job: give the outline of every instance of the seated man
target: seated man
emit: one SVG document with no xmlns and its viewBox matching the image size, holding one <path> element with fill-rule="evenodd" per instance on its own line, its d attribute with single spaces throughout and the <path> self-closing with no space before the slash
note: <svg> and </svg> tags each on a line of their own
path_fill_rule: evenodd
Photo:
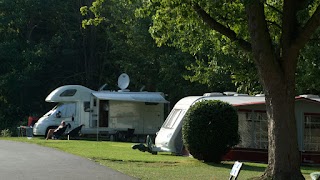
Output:
<svg viewBox="0 0 320 180">
<path fill-rule="evenodd" d="M 53 129 L 49 129 L 47 135 L 46 140 L 50 139 L 56 134 L 54 133 L 60 132 L 58 131 L 64 129 L 65 131 L 66 127 L 66 123 L 63 121 L 61 121 L 61 124 L 57 127 L 59 128 Z"/>
</svg>

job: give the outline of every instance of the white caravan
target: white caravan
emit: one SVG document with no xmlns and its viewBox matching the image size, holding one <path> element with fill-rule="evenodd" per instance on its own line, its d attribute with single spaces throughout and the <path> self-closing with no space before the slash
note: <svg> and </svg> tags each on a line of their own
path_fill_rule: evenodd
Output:
<svg viewBox="0 0 320 180">
<path fill-rule="evenodd" d="M 177 102 L 165 121 L 162 126 L 155 139 L 155 145 L 151 147 L 153 152 L 171 152 L 179 154 L 183 151 L 182 133 L 182 129 L 183 119 L 186 113 L 191 106 L 197 102 L 205 100 L 220 100 L 224 102 L 227 102 L 235 106 L 242 104 L 252 104 L 260 102 L 264 102 L 264 96 L 250 96 L 243 94 L 238 94 L 231 92 L 225 92 L 225 95 L 221 93 L 207 93 L 202 96 L 191 96 L 183 98 Z"/>
<path fill-rule="evenodd" d="M 72 129 L 84 123 L 84 125 L 81 131 L 82 134 L 113 134 L 117 132 L 121 132 L 126 133 L 129 129 L 134 130 L 134 134 L 139 135 L 154 135 L 160 128 L 164 121 L 164 104 L 168 103 L 161 92 L 131 92 L 125 88 L 128 86 L 128 80 L 125 80 L 125 85 L 121 85 L 121 81 L 119 78 L 119 87 L 122 89 L 118 91 L 95 91 L 79 85 L 68 85 L 57 88 L 48 95 L 46 99 L 47 102 L 51 102 L 58 103 L 55 107 L 38 120 L 33 127 L 33 135 L 44 135 L 47 133 L 48 129 L 57 127 L 61 121 L 64 121 L 71 124 L 71 129 Z"/>
<path fill-rule="evenodd" d="M 238 147 L 244 148 L 267 149 L 268 144 L 266 108 L 265 105 L 265 97 L 262 95 L 252 96 L 227 92 L 225 93 L 207 93 L 202 96 L 194 96 L 186 97 L 177 102 L 162 126 L 155 139 L 155 145 L 149 145 L 148 147 L 154 152 L 172 152 L 178 154 L 182 153 L 183 148 L 182 135 L 182 130 L 183 118 L 190 107 L 197 102 L 205 100 L 218 100 L 229 103 L 237 109 L 239 120 L 239 129 L 240 137 L 243 138 Z M 295 102 L 295 115 L 297 122 L 297 127 L 299 150 L 303 150 L 314 151 L 315 147 L 314 146 L 320 147 L 319 141 L 314 142 L 309 140 L 313 138 L 318 139 L 319 137 L 319 132 L 314 130 L 317 129 L 320 117 L 320 97 L 316 95 L 301 95 L 296 97 Z M 316 150 L 320 152 L 320 148 Z"/>
</svg>

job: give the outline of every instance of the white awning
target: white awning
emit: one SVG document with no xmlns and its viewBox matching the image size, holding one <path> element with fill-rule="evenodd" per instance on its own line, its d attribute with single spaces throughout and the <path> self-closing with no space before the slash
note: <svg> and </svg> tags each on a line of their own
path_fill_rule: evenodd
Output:
<svg viewBox="0 0 320 180">
<path fill-rule="evenodd" d="M 168 101 L 164 99 L 160 92 L 114 92 L 100 91 L 98 92 L 93 92 L 92 94 L 99 99 L 104 100 L 126 101 L 137 102 L 159 103 L 169 103 Z"/>
</svg>

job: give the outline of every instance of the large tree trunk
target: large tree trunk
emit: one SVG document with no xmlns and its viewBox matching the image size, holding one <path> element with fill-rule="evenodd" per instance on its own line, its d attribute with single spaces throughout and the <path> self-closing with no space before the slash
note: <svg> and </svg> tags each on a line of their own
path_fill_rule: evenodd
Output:
<svg viewBox="0 0 320 180">
<path fill-rule="evenodd" d="M 270 178 L 279 180 L 296 179 L 304 179 L 300 171 L 300 158 L 297 140 L 297 127 L 294 112 L 294 86 L 290 85 L 282 80 L 281 74 L 279 74 L 279 78 L 270 78 L 266 76 L 262 77 L 265 83 L 266 101 L 267 112 L 269 121 L 268 129 L 269 145 L 268 162 L 268 166 L 262 179 Z"/>
<path fill-rule="evenodd" d="M 248 22 L 252 46 L 252 50 L 261 81 L 263 85 L 266 97 L 266 104 L 268 119 L 268 135 L 269 139 L 268 156 L 268 166 L 264 174 L 260 179 L 274 179 L 278 180 L 297 179 L 304 179 L 300 171 L 300 160 L 297 137 L 297 127 L 294 113 L 295 99 L 295 69 L 299 51 L 284 48 L 281 55 L 275 53 L 275 49 L 272 45 L 270 37 L 265 19 L 263 5 L 260 1 L 254 1 L 247 6 Z"/>
</svg>

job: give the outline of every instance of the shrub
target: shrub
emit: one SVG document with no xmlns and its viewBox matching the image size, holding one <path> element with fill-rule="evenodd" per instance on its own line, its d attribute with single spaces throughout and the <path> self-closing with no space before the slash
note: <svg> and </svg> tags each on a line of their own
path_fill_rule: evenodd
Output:
<svg viewBox="0 0 320 180">
<path fill-rule="evenodd" d="M 183 125 L 182 129 L 183 139 L 184 144 L 194 158 L 207 162 L 211 162 L 220 163 L 223 155 L 227 153 L 230 148 L 239 143 L 238 122 L 238 117 L 237 112 L 233 106 L 227 103 L 220 101 L 214 100 L 204 101 L 198 102 L 191 107 L 186 114 Z"/>
<path fill-rule="evenodd" d="M 8 129 L 3 129 L 5 130 L 1 130 L 1 136 L 4 137 L 11 137 L 12 136 L 12 132 Z"/>
</svg>

